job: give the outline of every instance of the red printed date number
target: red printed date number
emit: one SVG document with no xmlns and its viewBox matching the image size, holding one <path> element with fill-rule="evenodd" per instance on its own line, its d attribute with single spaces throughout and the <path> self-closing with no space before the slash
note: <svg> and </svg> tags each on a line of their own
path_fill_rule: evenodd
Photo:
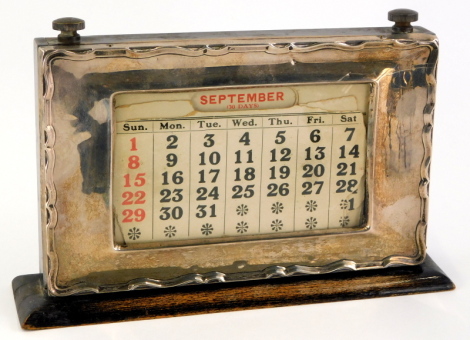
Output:
<svg viewBox="0 0 470 340">
<path fill-rule="evenodd" d="M 146 216 L 145 210 L 141 209 L 132 210 L 130 209 L 126 209 L 121 213 L 124 215 L 124 219 L 121 221 L 125 223 L 132 222 L 140 222 L 144 220 Z"/>
</svg>

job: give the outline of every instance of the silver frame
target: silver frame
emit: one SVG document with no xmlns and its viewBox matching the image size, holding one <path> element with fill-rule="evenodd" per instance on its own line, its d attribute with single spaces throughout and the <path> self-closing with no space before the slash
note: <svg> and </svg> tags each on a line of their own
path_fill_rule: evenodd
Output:
<svg viewBox="0 0 470 340">
<path fill-rule="evenodd" d="M 392 34 L 390 28 L 255 32 L 202 33 L 187 34 L 97 37 L 84 37 L 79 45 L 62 45 L 55 39 L 36 39 L 39 152 L 39 192 L 41 209 L 42 269 L 49 294 L 60 296 L 75 294 L 110 292 L 193 284 L 249 280 L 306 274 L 319 274 L 342 270 L 375 269 L 398 265 L 415 265 L 424 261 L 430 160 L 438 46 L 435 34 L 416 26 L 413 33 Z M 217 87 L 325 83 L 373 83 L 368 124 L 367 187 L 367 224 L 358 232 L 317 235 L 126 251 L 117 250 L 114 244 L 110 195 L 111 175 L 106 187 L 106 177 L 94 170 L 85 174 L 80 162 L 93 162 L 104 155 L 109 167 L 111 157 L 110 100 L 114 93 L 131 90 L 177 90 L 211 86 Z M 103 100 L 101 116 L 107 120 L 100 124 L 85 110 L 98 99 Z M 86 140 L 93 152 L 80 156 L 79 145 Z M 92 183 L 105 181 L 98 189 Z M 96 147 L 98 138 L 104 145 Z"/>
</svg>

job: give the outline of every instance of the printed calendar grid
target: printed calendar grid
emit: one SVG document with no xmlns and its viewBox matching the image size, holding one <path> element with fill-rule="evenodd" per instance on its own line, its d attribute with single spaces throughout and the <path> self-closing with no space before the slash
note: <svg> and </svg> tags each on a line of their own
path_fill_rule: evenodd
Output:
<svg viewBox="0 0 470 340">
<path fill-rule="evenodd" d="M 124 230 L 129 230 L 125 241 L 132 243 L 277 233 L 358 226 L 361 221 L 364 197 L 365 151 L 365 130 L 362 113 L 303 113 L 262 116 L 199 117 L 188 119 L 157 119 L 149 121 L 132 121 L 117 123 L 116 154 L 114 187 L 129 188 L 132 176 L 136 190 L 131 201 L 129 191 L 120 190 L 112 197 Z M 149 148 L 145 136 L 152 136 L 151 148 Z M 135 128 L 125 132 L 125 124 Z M 335 146 L 335 135 L 341 143 Z M 138 187 L 144 177 L 146 184 Z M 149 208 L 146 198 L 151 195 Z"/>
</svg>

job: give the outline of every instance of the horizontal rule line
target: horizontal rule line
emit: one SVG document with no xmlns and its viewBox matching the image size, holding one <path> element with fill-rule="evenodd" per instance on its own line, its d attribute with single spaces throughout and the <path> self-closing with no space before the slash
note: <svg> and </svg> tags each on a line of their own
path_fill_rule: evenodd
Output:
<svg viewBox="0 0 470 340">
<path fill-rule="evenodd" d="M 300 117 L 308 117 L 308 114 L 295 114 L 297 115 L 267 116 L 263 116 L 261 122 L 259 117 L 242 117 L 243 121 L 238 122 L 241 125 L 226 127 L 228 126 L 203 126 L 206 120 L 212 120 L 225 121 L 224 125 L 228 125 L 226 122 L 236 118 L 232 117 L 214 118 L 197 118 L 172 120 L 170 119 L 162 119 L 135 121 L 120 122 L 116 124 L 124 124 L 129 123 L 134 124 L 133 128 L 129 126 L 127 131 L 116 131 L 116 134 L 166 133 L 188 132 L 207 131 L 223 131 L 236 130 L 277 129 L 281 128 L 310 127 L 325 127 L 347 125 L 360 125 L 362 120 L 356 121 L 318 122 L 308 122 L 303 123 L 298 121 Z M 176 126 L 178 121 L 180 126 L 170 127 L 165 127 L 158 129 L 153 128 L 151 132 L 143 125 L 135 126 L 138 124 L 154 123 L 157 122 L 172 122 Z M 291 121 L 288 123 L 274 121 L 266 122 L 267 119 L 280 119 L 277 117 L 297 117 L 297 122 Z M 347 118 L 356 118 L 359 113 L 342 114 Z M 193 127 L 195 121 L 200 122 L 201 127 Z M 324 114 L 322 118 L 332 118 Z M 217 122 L 210 124 L 217 124 Z M 180 124 L 185 124 L 186 126 Z"/>
<path fill-rule="evenodd" d="M 357 111 L 350 111 L 346 112 L 308 112 L 286 113 L 280 113 L 262 114 L 240 115 L 216 116 L 209 116 L 187 117 L 183 116 L 179 117 L 155 118 L 150 118 L 131 120 L 127 121 L 158 121 L 162 120 L 166 121 L 183 120 L 208 119 L 221 119 L 244 118 L 259 118 L 270 117 L 293 116 L 299 116 L 314 115 L 318 116 L 323 115 L 338 115 L 345 114 L 349 115 L 354 114 L 363 114 L 363 112 Z M 115 123 L 119 123 L 119 121 Z"/>
<path fill-rule="evenodd" d="M 160 133 L 182 133 L 193 132 L 216 131 L 220 131 L 243 130 L 270 129 L 289 128 L 293 128 L 324 127 L 339 126 L 344 125 L 342 126 L 360 125 L 360 123 L 340 123 L 336 124 L 311 125 L 295 125 L 265 126 L 245 127 L 223 128 L 217 128 L 195 129 L 179 130 L 175 130 L 167 129 L 169 130 L 147 131 L 138 131 L 120 132 L 116 132 L 116 134 L 123 135 L 137 134 Z"/>
</svg>

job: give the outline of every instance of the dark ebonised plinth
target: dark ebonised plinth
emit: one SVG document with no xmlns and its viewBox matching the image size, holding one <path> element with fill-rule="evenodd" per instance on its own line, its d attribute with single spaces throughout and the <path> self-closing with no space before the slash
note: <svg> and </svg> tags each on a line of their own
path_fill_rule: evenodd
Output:
<svg viewBox="0 0 470 340">
<path fill-rule="evenodd" d="M 455 289 L 454 284 L 428 256 L 423 265 L 375 270 L 295 277 L 235 283 L 216 284 L 136 291 L 120 293 L 85 295 L 65 297 L 51 297 L 47 295 L 42 282 L 42 274 L 23 275 L 15 278 L 12 284 L 20 323 L 23 328 L 30 330 L 91 324 L 159 318 L 208 313 L 327 302 L 433 292 Z"/>
</svg>

